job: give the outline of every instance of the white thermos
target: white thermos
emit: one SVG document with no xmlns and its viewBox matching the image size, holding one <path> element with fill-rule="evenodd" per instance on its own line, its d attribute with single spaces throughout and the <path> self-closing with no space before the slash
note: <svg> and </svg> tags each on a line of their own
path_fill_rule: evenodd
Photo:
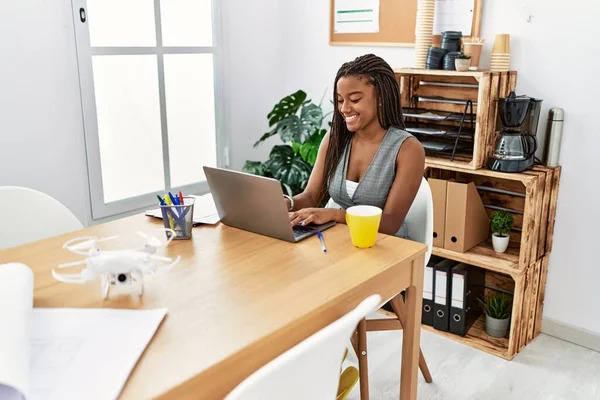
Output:
<svg viewBox="0 0 600 400">
<path fill-rule="evenodd" d="M 552 167 L 558 166 L 564 118 L 564 110 L 561 108 L 553 108 L 549 110 L 547 125 L 546 129 L 545 146 L 543 157 L 544 157 L 544 165 Z"/>
</svg>

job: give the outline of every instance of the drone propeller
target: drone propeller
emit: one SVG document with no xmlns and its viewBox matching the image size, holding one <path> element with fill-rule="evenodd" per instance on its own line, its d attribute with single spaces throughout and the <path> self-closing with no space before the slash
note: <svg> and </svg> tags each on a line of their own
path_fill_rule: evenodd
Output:
<svg viewBox="0 0 600 400">
<path fill-rule="evenodd" d="M 76 254 L 83 255 L 88 255 L 92 250 L 96 248 L 97 244 L 118 238 L 120 236 L 116 235 L 102 238 L 94 237 L 81 237 L 72 239 L 66 242 L 62 247 L 71 251 Z M 79 243 L 71 244 L 75 242 Z"/>
<path fill-rule="evenodd" d="M 174 260 L 172 258 L 152 255 L 150 258 L 163 261 L 169 262 L 171 263 L 158 267 L 152 267 L 152 269 L 148 271 L 149 270 L 142 269 L 142 272 L 149 276 L 149 277 L 154 276 L 154 277 L 159 276 L 168 271 L 174 266 L 181 260 L 181 256 L 177 256 Z"/>
<path fill-rule="evenodd" d="M 137 231 L 138 235 L 146 239 L 147 239 L 147 244 L 148 244 L 154 247 L 159 247 L 163 245 L 163 242 L 162 242 L 157 238 L 154 236 L 150 236 L 143 232 L 139 231 Z"/>
<path fill-rule="evenodd" d="M 58 267 L 59 269 L 72 267 L 75 266 L 82 265 L 87 263 L 87 260 L 82 260 L 78 261 L 66 263 L 65 263 L 58 265 Z"/>
<path fill-rule="evenodd" d="M 167 241 L 163 242 L 158 239 L 157 237 L 153 236 L 151 236 L 143 232 L 139 231 L 137 231 L 138 235 L 146 239 L 147 239 L 147 244 L 153 247 L 165 247 L 172 241 L 175 236 L 175 232 L 172 230 L 167 228 L 165 230 L 170 232 L 171 234 Z"/>
<path fill-rule="evenodd" d="M 173 259 L 169 257 L 160 256 L 156 255 L 152 255 L 148 258 L 164 261 L 169 262 L 173 261 Z"/>
<path fill-rule="evenodd" d="M 52 273 L 53 277 L 57 280 L 64 283 L 69 283 L 82 284 L 94 279 L 96 275 L 92 272 L 87 270 L 83 270 L 80 274 L 63 274 L 57 273 L 53 268 Z"/>
</svg>

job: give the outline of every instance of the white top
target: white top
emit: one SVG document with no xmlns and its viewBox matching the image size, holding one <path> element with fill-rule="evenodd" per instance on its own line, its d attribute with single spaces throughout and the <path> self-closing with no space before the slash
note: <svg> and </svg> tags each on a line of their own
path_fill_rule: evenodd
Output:
<svg viewBox="0 0 600 400">
<path fill-rule="evenodd" d="M 348 196 L 352 199 L 354 193 L 358 185 L 358 182 L 354 182 L 349 180 L 346 180 L 346 184 L 347 192 Z"/>
</svg>

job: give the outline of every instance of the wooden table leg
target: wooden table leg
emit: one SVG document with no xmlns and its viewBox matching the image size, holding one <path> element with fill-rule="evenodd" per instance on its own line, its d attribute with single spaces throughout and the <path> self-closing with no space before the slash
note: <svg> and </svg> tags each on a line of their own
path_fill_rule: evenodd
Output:
<svg viewBox="0 0 600 400">
<path fill-rule="evenodd" d="M 421 315 L 424 267 L 424 257 L 422 256 L 412 261 L 412 274 L 411 285 L 406 290 L 406 299 L 407 313 L 406 324 L 404 328 L 402 348 L 402 357 L 400 383 L 400 400 L 416 400 L 417 396 L 419 352 L 420 348 Z"/>
<path fill-rule="evenodd" d="M 362 400 L 369 400 L 368 372 L 367 346 L 367 342 L 366 319 L 364 319 L 359 322 L 358 329 L 358 351 L 357 355 L 359 363 L 360 398 Z"/>
</svg>

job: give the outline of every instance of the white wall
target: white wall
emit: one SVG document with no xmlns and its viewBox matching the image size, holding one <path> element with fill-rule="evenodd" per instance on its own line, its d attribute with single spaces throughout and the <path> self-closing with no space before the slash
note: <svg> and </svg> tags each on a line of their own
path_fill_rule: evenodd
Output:
<svg viewBox="0 0 600 400">
<path fill-rule="evenodd" d="M 594 75 L 597 69 L 592 49 L 597 48 L 596 38 L 600 36 L 600 26 L 595 19 L 600 11 L 598 4 L 583 0 L 566 2 L 534 0 L 524 2 L 520 0 L 485 1 L 481 34 L 487 41 L 483 57 L 483 66 L 487 67 L 495 33 L 511 33 L 512 68 L 518 71 L 517 92 L 544 99 L 541 126 L 538 136 L 543 138 L 548 108 L 561 107 L 565 109 L 566 117 L 562 150 L 560 162 L 563 168 L 554 236 L 554 248 L 551 254 L 544 312 L 544 316 L 600 334 L 600 315 L 597 288 L 600 278 L 600 271 L 592 253 L 597 241 L 596 227 L 600 221 L 600 208 L 597 204 L 600 190 L 596 184 L 600 171 L 599 163 L 593 157 L 600 146 L 597 119 L 597 97 L 600 92 L 600 83 Z M 286 92 L 302 89 L 317 101 L 327 87 L 328 91 L 326 106 L 330 109 L 331 90 L 336 71 L 342 63 L 367 52 L 378 54 L 394 67 L 412 66 L 413 50 L 408 48 L 392 48 L 376 47 L 366 48 L 329 46 L 329 1 L 305 0 L 301 2 L 286 2 L 282 17 L 285 21 L 285 56 L 283 71 Z M 528 12 L 532 15 L 531 23 L 526 23 Z"/>
<path fill-rule="evenodd" d="M 0 185 L 16 185 L 30 187 L 44 192 L 56 198 L 68 207 L 85 224 L 89 216 L 86 162 L 74 38 L 69 0 L 50 1 L 20 0 L 0 2 L 0 50 L 3 58 L 0 64 Z"/>
<path fill-rule="evenodd" d="M 230 137 L 231 167 L 240 170 L 247 159 L 258 160 L 265 160 L 272 146 L 259 146 L 256 150 L 251 146 L 269 129 L 267 115 L 282 96 L 284 83 L 282 74 L 285 25 L 280 17 L 283 12 L 283 2 L 276 0 L 264 0 L 248 2 L 236 0 L 226 0 L 222 2 L 223 12 L 224 77 L 225 93 L 225 112 L 227 116 L 225 129 Z"/>
</svg>

